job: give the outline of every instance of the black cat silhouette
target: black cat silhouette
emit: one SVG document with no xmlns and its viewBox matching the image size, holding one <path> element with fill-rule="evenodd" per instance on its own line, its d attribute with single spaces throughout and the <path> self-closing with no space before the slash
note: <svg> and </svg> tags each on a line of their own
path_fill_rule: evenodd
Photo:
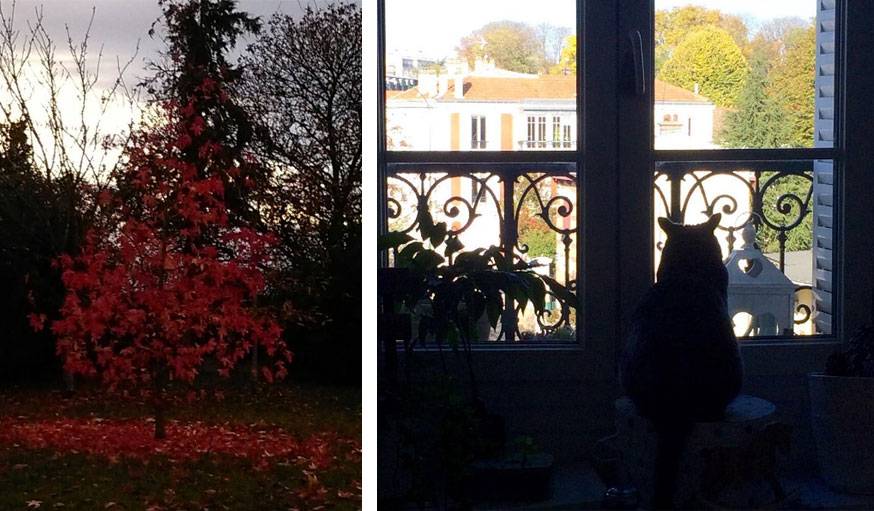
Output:
<svg viewBox="0 0 874 511">
<path fill-rule="evenodd" d="M 722 216 L 715 213 L 705 224 L 684 226 L 659 217 L 659 225 L 667 234 L 656 282 L 645 295 L 635 311 L 620 363 L 620 379 L 626 393 L 635 404 L 639 413 L 652 421 L 658 438 L 655 469 L 654 508 L 672 508 L 680 457 L 694 422 L 715 421 L 723 417 L 726 406 L 739 394 L 742 383 L 742 367 L 737 342 L 726 307 L 728 274 L 722 260 L 720 248 L 713 232 Z"/>
</svg>

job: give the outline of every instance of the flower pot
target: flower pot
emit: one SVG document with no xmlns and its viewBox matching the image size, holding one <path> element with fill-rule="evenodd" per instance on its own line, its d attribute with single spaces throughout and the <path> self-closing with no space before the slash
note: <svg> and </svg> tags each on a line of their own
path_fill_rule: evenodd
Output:
<svg viewBox="0 0 874 511">
<path fill-rule="evenodd" d="M 819 373 L 808 374 L 812 427 L 822 477 L 828 485 L 836 490 L 847 493 L 874 494 L 874 459 L 870 456 L 874 449 L 874 378 L 829 376 Z"/>
</svg>

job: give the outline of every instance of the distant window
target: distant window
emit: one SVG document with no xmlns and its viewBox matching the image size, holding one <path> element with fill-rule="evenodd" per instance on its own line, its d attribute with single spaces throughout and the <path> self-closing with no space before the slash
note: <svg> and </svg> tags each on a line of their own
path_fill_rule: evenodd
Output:
<svg viewBox="0 0 874 511">
<path fill-rule="evenodd" d="M 471 149 L 486 149 L 486 118 L 483 116 L 471 116 Z"/>
<path fill-rule="evenodd" d="M 527 134 L 526 147 L 531 148 L 547 148 L 547 131 L 546 116 L 527 116 Z"/>
<path fill-rule="evenodd" d="M 479 202 L 483 203 L 487 202 L 488 187 L 482 187 L 479 181 L 474 177 L 471 181 L 471 203 Z"/>
<path fill-rule="evenodd" d="M 560 116 L 553 116 L 552 121 L 552 148 L 560 148 L 561 144 L 562 129 L 561 118 Z"/>
<path fill-rule="evenodd" d="M 534 116 L 528 116 L 527 121 L 527 130 L 526 147 L 530 148 L 534 147 L 535 136 L 536 126 L 536 121 Z"/>
</svg>

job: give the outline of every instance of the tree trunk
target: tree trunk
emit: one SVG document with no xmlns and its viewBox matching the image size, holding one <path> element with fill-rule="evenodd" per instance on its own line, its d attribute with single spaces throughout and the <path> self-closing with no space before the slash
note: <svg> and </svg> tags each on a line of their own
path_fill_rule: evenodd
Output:
<svg viewBox="0 0 874 511">
<path fill-rule="evenodd" d="M 158 397 L 155 403 L 155 423 L 154 438 L 157 440 L 162 440 L 166 438 L 166 420 L 164 406 Z"/>
<path fill-rule="evenodd" d="M 63 373 L 63 379 L 65 388 L 64 393 L 65 396 L 73 396 L 75 392 L 75 378 L 72 372 L 64 370 Z"/>
<path fill-rule="evenodd" d="M 253 352 L 251 364 L 251 380 L 253 384 L 257 385 L 259 378 L 259 346 L 256 340 Z"/>
<path fill-rule="evenodd" d="M 154 412 L 154 420 L 155 424 L 154 437 L 157 440 L 162 440 L 166 438 L 166 418 L 165 414 L 166 404 L 164 398 L 164 390 L 167 380 L 167 370 L 160 362 L 156 362 L 154 368 L 154 374 L 153 378 L 154 386 L 153 402 Z"/>
</svg>

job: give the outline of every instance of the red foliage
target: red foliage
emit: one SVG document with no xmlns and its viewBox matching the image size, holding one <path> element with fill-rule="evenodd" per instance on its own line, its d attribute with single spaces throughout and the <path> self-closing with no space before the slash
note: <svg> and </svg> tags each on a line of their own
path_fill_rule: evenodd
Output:
<svg viewBox="0 0 874 511">
<path fill-rule="evenodd" d="M 187 105 L 165 104 L 166 124 L 137 134 L 127 150 L 128 163 L 119 179 L 119 190 L 101 200 L 115 207 L 115 219 L 91 231 L 80 255 L 62 257 L 59 262 L 67 292 L 60 319 L 51 325 L 58 338 L 57 351 L 64 359 L 67 372 L 99 377 L 113 388 L 121 384 L 160 391 L 163 378 L 192 383 L 206 361 L 214 358 L 219 375 L 224 376 L 253 349 L 263 349 L 272 360 L 263 375 L 270 381 L 283 378 L 291 355 L 281 338 L 279 326 L 267 315 L 253 307 L 266 284 L 260 267 L 269 262 L 273 237 L 244 226 L 229 224 L 223 182 L 244 164 L 230 149 L 196 136 L 203 131 L 204 120 L 190 101 Z M 192 135 L 199 139 L 195 146 Z"/>
<path fill-rule="evenodd" d="M 31 422 L 19 419 L 7 421 L 0 431 L 0 445 L 11 445 L 33 449 L 49 449 L 63 454 L 78 453 L 102 457 L 114 463 L 121 458 L 147 460 L 154 456 L 164 456 L 173 461 L 184 461 L 196 459 L 208 454 L 218 454 L 247 459 L 258 469 L 267 469 L 273 462 L 297 463 L 308 470 L 323 470 L 331 466 L 345 450 L 348 455 L 360 455 L 360 446 L 355 440 L 340 438 L 334 433 L 320 433 L 299 441 L 284 430 L 270 426 L 244 425 L 210 425 L 199 422 L 168 422 L 168 440 L 158 441 L 153 438 L 151 424 L 144 420 L 106 420 L 98 418 L 64 418 Z"/>
</svg>

